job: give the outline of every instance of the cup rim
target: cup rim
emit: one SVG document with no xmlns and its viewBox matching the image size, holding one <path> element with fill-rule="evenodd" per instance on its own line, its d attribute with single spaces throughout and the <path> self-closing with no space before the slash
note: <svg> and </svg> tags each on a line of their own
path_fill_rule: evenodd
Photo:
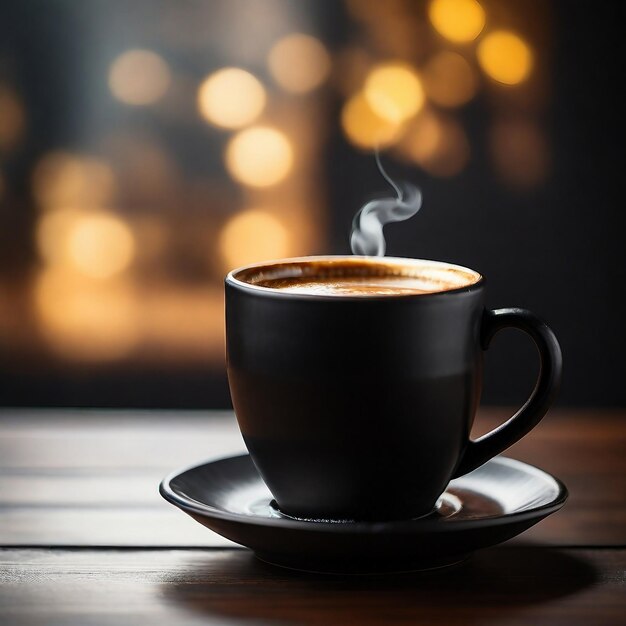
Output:
<svg viewBox="0 0 626 626">
<path fill-rule="evenodd" d="M 226 284 L 249 292 L 270 297 L 285 298 L 292 300 L 299 299 L 305 300 L 348 301 L 389 300 L 444 297 L 456 294 L 474 291 L 483 287 L 485 282 L 484 276 L 475 270 L 464 266 L 443 261 L 405 257 L 380 257 L 356 255 L 312 255 L 269 260 L 245 265 L 231 270 L 225 277 Z M 349 260 L 374 262 L 378 260 L 382 263 L 402 266 L 423 264 L 427 263 L 432 266 L 457 270 L 474 275 L 475 281 L 455 288 L 425 293 L 372 294 L 364 295 L 343 295 L 295 293 L 275 288 L 256 285 L 237 278 L 237 274 L 255 268 L 271 267 L 311 262 Z"/>
</svg>

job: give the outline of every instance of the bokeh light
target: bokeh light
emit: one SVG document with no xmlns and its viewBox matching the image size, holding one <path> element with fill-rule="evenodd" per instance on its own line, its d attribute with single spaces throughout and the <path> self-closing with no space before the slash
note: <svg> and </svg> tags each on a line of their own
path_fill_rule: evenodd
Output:
<svg viewBox="0 0 626 626">
<path fill-rule="evenodd" d="M 371 149 L 379 146 L 384 147 L 397 139 L 400 133 L 401 125 L 396 123 L 392 123 L 378 115 L 371 107 L 363 93 L 359 92 L 350 98 L 344 105 L 341 116 L 342 129 L 348 140 L 356 146 L 363 149 Z"/>
<path fill-rule="evenodd" d="M 120 101 L 126 104 L 140 106 L 153 104 L 163 97 L 171 84 L 171 77 L 168 65 L 157 53 L 148 50 L 134 49 L 123 53 L 116 58 L 111 65 L 109 73 L 109 86 L 113 95 Z"/>
<path fill-rule="evenodd" d="M 42 258 L 49 264 L 73 269 L 89 277 L 101 279 L 110 277 L 127 268 L 133 259 L 135 252 L 135 245 L 132 231 L 121 219 L 110 213 L 101 211 L 91 212 L 75 209 L 63 209 L 44 214 L 38 223 L 37 234 L 37 245 Z"/>
<path fill-rule="evenodd" d="M 276 184 L 285 178 L 293 165 L 293 151 L 290 141 L 284 133 L 272 127 L 259 126 L 249 128 L 239 132 L 230 140 L 226 148 L 225 159 L 227 169 L 233 178 L 240 183 L 254 187 L 268 187 Z"/>
<path fill-rule="evenodd" d="M 95 206 L 109 203 L 112 199 L 115 191 L 115 178 L 111 168 L 105 161 L 92 157 L 82 156 L 64 152 L 52 152 L 42 158 L 36 166 L 33 175 L 33 191 L 40 207 L 44 209 L 72 206 Z"/>
<path fill-rule="evenodd" d="M 65 268 L 54 267 L 46 269 L 38 276 L 34 288 L 34 305 L 40 332 L 51 348 L 61 356 L 77 360 L 107 361 L 124 357 L 132 350 L 139 338 L 139 321 L 137 313 L 137 304 L 131 287 L 122 281 L 104 282 L 90 280 Z"/>
<path fill-rule="evenodd" d="M 305 34 L 295 33 L 282 38 L 272 47 L 268 56 L 268 64 L 271 74 L 279 85 L 287 91 L 297 93 L 306 93 L 320 86 L 328 76 L 331 65 L 330 57 L 324 45 L 316 38 Z"/>
<path fill-rule="evenodd" d="M 210 75 L 203 81 L 198 90 L 197 99 L 198 108 L 202 116 L 211 123 L 224 128 L 239 128 L 252 122 L 259 116 L 265 106 L 266 100 L 265 90 L 261 83 L 251 73 L 239 68 L 232 67 L 222 69 Z"/>
<path fill-rule="evenodd" d="M 506 31 L 496 31 L 487 35 L 480 43 L 477 50 L 478 61 L 484 72 L 494 80 L 507 85 L 515 85 L 527 79 L 532 69 L 533 61 L 533 54 L 526 42 L 516 34 Z"/>
<path fill-rule="evenodd" d="M 127 268 L 133 258 L 135 249 L 133 236 L 131 231 L 123 221 L 112 215 L 98 214 L 82 218 L 71 231 L 68 242 L 68 252 L 70 257 L 78 270 L 89 276 L 96 278 L 107 278 Z"/>
<path fill-rule="evenodd" d="M 498 119 L 492 126 L 489 138 L 491 150 L 497 172 L 504 181 L 516 187 L 528 188 L 538 185 L 546 179 L 550 168 L 550 152 L 545 136 L 532 120 L 522 118 L 518 119 Z"/>
<path fill-rule="evenodd" d="M 439 177 L 451 177 L 461 172 L 467 164 L 470 155 L 469 144 L 463 128 L 455 118 L 448 116 L 440 115 L 428 111 L 421 114 L 411 125 L 399 148 L 401 154 L 413 161 L 430 174 Z"/>
<path fill-rule="evenodd" d="M 442 36 L 455 43 L 463 43 L 472 41 L 478 37 L 484 27 L 486 19 L 485 11 L 477 0 L 431 0 L 428 9 L 428 16 L 433 26 Z"/>
<path fill-rule="evenodd" d="M 71 265 L 68 255 L 68 246 L 69 236 L 74 226 L 84 213 L 78 209 L 66 208 L 46 213 L 38 220 L 36 232 L 36 242 L 40 257 L 49 265 Z"/>
<path fill-rule="evenodd" d="M 288 255 L 289 249 L 289 239 L 287 230 L 277 217 L 262 209 L 249 209 L 236 215 L 227 222 L 220 235 L 219 242 L 219 247 L 226 271 L 251 263 L 272 259 L 282 258 Z"/>
<path fill-rule="evenodd" d="M 421 109 L 424 103 L 424 93 L 421 81 L 411 66 L 401 63 L 387 63 L 373 68 L 365 81 L 364 92 L 365 97 L 372 110 L 379 116 L 391 123 L 401 123 L 413 116 Z"/>
<path fill-rule="evenodd" d="M 477 88 L 477 81 L 475 73 L 471 66 L 460 54 L 449 51 L 442 51 L 432 58 L 423 68 L 422 77 L 424 88 L 429 99 L 440 106 L 447 107 L 455 107 L 465 104 L 475 95 Z"/>
<path fill-rule="evenodd" d="M 21 136 L 23 132 L 25 124 L 25 114 L 24 109 L 18 96 L 13 89 L 7 86 L 0 85 L 0 150 L 9 150 L 13 148 Z"/>
</svg>

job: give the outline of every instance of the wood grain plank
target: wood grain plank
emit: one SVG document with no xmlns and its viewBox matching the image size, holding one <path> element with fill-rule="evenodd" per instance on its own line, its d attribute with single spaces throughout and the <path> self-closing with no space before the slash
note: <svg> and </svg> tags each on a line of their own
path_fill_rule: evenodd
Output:
<svg viewBox="0 0 626 626">
<path fill-rule="evenodd" d="M 526 625 L 532 623 L 569 626 L 599 624 L 606 626 L 621 624 L 626 613 L 625 550 L 554 549 L 525 547 L 487 549 L 457 568 L 419 574 L 355 577 L 332 577 L 281 570 L 257 561 L 247 550 L 164 550 L 152 551 L 130 550 L 4 550 L 0 551 L 0 621 L 18 626 L 29 624 L 65 625 L 114 624 L 249 624 L 364 625 L 418 623 L 426 626 L 488 624 Z"/>
<path fill-rule="evenodd" d="M 135 509 L 117 508 L 100 510 L 96 509 L 83 509 L 51 508 L 39 510 L 31 508 L 12 508 L 0 512 L 0 546 L 90 546 L 149 547 L 167 546 L 184 547 L 190 546 L 211 547 L 236 546 L 231 542 L 205 528 L 180 511 L 164 502 L 160 509 Z"/>
<path fill-rule="evenodd" d="M 234 415 L 229 412 L 187 411 L 96 411 L 70 410 L 66 412 L 54 411 L 20 411 L 5 409 L 0 412 L 0 473 L 40 469 L 46 472 L 66 469 L 123 470 L 154 468 L 161 474 L 208 458 L 234 454 L 245 449 Z"/>
<path fill-rule="evenodd" d="M 207 458 L 216 458 L 244 452 L 245 447 L 232 413 L 132 411 L 18 411 L 4 410 L 0 417 L 0 545 L 191 546 L 221 547 L 234 544 L 199 525 L 163 500 L 158 493 L 158 485 L 162 478 L 173 470 Z"/>
</svg>

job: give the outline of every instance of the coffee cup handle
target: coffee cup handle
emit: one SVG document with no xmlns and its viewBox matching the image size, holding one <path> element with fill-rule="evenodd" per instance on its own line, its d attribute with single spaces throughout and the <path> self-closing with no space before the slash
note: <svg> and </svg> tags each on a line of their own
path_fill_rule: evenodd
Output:
<svg viewBox="0 0 626 626">
<path fill-rule="evenodd" d="M 497 332 L 505 328 L 516 328 L 525 332 L 532 338 L 538 350 L 540 359 L 540 371 L 536 385 L 529 399 L 510 419 L 495 429 L 475 440 L 469 441 L 454 475 L 456 477 L 463 475 L 475 469 L 519 440 L 538 424 L 544 416 L 557 395 L 560 384 L 562 369 L 562 356 L 559 344 L 552 330 L 543 321 L 528 310 L 516 308 L 486 311 L 482 322 L 481 341 L 483 350 L 487 350 L 492 339 Z"/>
</svg>

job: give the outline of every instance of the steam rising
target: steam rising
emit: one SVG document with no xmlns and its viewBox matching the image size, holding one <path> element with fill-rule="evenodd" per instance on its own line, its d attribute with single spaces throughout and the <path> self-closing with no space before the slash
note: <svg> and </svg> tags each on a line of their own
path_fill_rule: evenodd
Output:
<svg viewBox="0 0 626 626">
<path fill-rule="evenodd" d="M 382 228 L 388 223 L 402 221 L 410 218 L 418 212 L 422 204 L 422 195 L 419 189 L 413 185 L 405 182 L 395 183 L 388 175 L 382 167 L 378 150 L 375 154 L 376 162 L 380 173 L 396 193 L 396 198 L 385 198 L 373 200 L 366 203 L 354 217 L 350 240 L 352 253 L 357 255 L 378 256 L 385 256 L 386 244 Z"/>
</svg>

